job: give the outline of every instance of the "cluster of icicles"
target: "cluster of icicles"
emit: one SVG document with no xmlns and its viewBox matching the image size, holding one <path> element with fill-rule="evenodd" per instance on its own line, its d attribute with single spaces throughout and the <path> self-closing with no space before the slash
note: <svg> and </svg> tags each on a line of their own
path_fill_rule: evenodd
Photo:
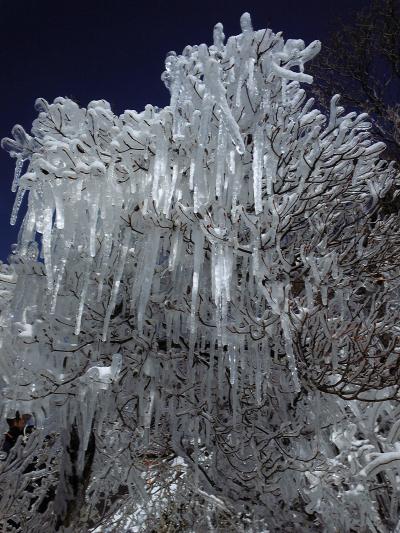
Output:
<svg viewBox="0 0 400 533">
<path fill-rule="evenodd" d="M 127 111 L 116 117 L 106 101 L 91 101 L 86 109 L 66 98 L 57 98 L 52 105 L 40 98 L 35 104 L 39 113 L 29 136 L 20 125 L 13 128 L 14 140 L 3 139 L 3 145 L 17 161 L 13 190 L 18 192 L 10 223 L 15 224 L 23 195 L 28 192 L 28 206 L 20 234 L 18 253 L 21 258 L 36 258 L 36 233 L 41 235 L 41 249 L 47 281 L 49 315 L 56 313 L 58 296 L 68 268 L 80 271 L 79 300 L 75 310 L 75 335 L 79 334 L 88 300 L 106 301 L 106 312 L 99 338 L 107 341 L 110 323 L 124 283 L 136 334 L 145 331 L 149 300 L 157 301 L 157 293 L 169 296 L 161 303 L 168 334 L 190 338 L 189 361 L 197 344 L 228 347 L 231 382 L 235 382 L 237 355 L 253 346 L 259 351 L 259 339 L 266 335 L 277 345 L 274 353 L 285 352 L 295 388 L 299 388 L 292 337 L 294 311 L 289 307 L 291 268 L 300 260 L 311 268 L 305 286 L 311 302 L 320 284 L 322 299 L 326 299 L 326 278 L 340 275 L 334 251 L 327 255 L 321 240 L 318 258 L 308 254 L 304 246 L 307 231 L 315 232 L 315 220 L 308 229 L 296 229 L 318 208 L 319 196 L 334 191 L 335 181 L 353 169 L 353 182 L 369 179 L 369 190 L 376 198 L 391 186 L 391 169 L 376 173 L 375 161 L 383 146 L 370 141 L 364 116 L 343 115 L 334 96 L 329 121 L 312 104 L 299 84 L 313 82 L 303 66 L 321 49 L 318 40 L 306 47 L 302 40 L 286 40 L 269 30 L 254 31 L 248 13 L 241 17 L 242 33 L 226 41 L 221 24 L 215 25 L 213 45 L 187 46 L 181 55 L 169 54 L 162 78 L 171 93 L 170 105 L 161 110 L 148 104 L 143 112 Z M 111 279 L 111 288 L 105 295 L 104 288 Z"/>
</svg>

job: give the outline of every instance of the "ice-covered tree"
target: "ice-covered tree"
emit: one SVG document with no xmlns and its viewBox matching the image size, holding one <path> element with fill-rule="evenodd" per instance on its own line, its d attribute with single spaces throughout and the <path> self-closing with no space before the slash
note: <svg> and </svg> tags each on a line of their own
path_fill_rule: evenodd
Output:
<svg viewBox="0 0 400 533">
<path fill-rule="evenodd" d="M 354 14 L 350 23 L 335 23 L 335 30 L 324 45 L 323 49 L 311 66 L 315 81 L 313 88 L 318 100 L 324 103 L 329 102 L 331 95 L 337 92 L 343 95 L 344 103 L 371 115 L 372 134 L 378 139 L 386 143 L 387 149 L 383 155 L 388 159 L 400 160 L 400 108 L 398 97 L 400 86 L 400 0 L 371 0 L 366 2 L 362 9 Z"/>
<path fill-rule="evenodd" d="M 269 30 L 253 30 L 248 13 L 241 17 L 242 34 L 225 39 L 221 23 L 215 26 L 213 45 L 186 46 L 181 55 L 169 52 L 162 78 L 171 94 L 170 105 L 161 110 L 148 104 L 143 112 L 129 111 L 115 117 L 106 101 L 92 101 L 85 110 L 67 98 L 36 102 L 39 114 L 29 134 L 19 125 L 2 145 L 17 161 L 13 187 L 17 194 L 11 222 L 15 223 L 24 193 L 28 198 L 17 247 L 0 274 L 3 414 L 34 413 L 36 428 L 24 443 L 18 442 L 0 468 L 0 513 L 5 526 L 11 520 L 30 531 L 56 530 L 87 531 L 100 525 L 116 532 L 129 525 L 148 531 L 385 531 L 395 526 L 399 510 L 400 431 L 399 426 L 399 215 L 379 213 L 379 199 L 399 184 L 394 166 L 378 158 L 385 145 L 371 141 L 367 116 L 344 112 L 333 95 L 329 118 L 316 109 L 301 85 L 313 83 L 303 66 L 319 52 L 320 44 L 287 39 Z"/>
</svg>

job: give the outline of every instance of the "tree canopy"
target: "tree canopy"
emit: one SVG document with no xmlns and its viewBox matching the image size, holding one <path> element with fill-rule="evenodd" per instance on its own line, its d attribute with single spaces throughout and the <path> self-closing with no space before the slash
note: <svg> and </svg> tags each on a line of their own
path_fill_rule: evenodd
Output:
<svg viewBox="0 0 400 533">
<path fill-rule="evenodd" d="M 0 512 L 4 524 L 32 531 L 89 531 L 101 526 L 104 531 L 123 531 L 124 526 L 144 531 L 388 531 L 397 524 L 399 447 L 399 214 L 379 212 L 380 199 L 399 185 L 395 165 L 379 157 L 386 145 L 372 140 L 367 114 L 346 113 L 333 94 L 328 117 L 315 107 L 302 85 L 313 83 L 303 66 L 320 51 L 319 41 L 308 44 L 265 30 L 254 30 L 247 12 L 241 18 L 242 34 L 225 39 L 221 23 L 215 26 L 213 45 L 186 46 L 181 55 L 168 53 L 162 79 L 171 92 L 170 106 L 114 115 L 107 101 L 93 101 L 83 109 L 70 99 L 36 100 L 38 115 L 29 134 L 19 125 L 2 144 L 16 160 L 16 203 L 10 220 L 15 224 L 23 196 L 29 196 L 16 249 L 0 274 L 3 414 L 33 413 L 37 428 L 13 447 L 0 468 Z"/>
</svg>

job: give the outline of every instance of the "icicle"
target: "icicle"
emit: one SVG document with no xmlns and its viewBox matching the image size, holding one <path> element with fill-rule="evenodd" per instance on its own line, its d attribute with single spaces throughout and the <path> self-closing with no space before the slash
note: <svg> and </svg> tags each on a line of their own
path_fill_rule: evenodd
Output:
<svg viewBox="0 0 400 533">
<path fill-rule="evenodd" d="M 177 260 L 180 255 L 182 243 L 182 234 L 178 227 L 174 232 L 171 239 L 171 246 L 169 258 L 169 271 L 174 271 L 176 268 Z"/>
<path fill-rule="evenodd" d="M 230 288 L 232 276 L 233 265 L 233 261 L 232 248 L 225 246 L 223 249 L 223 266 L 224 276 L 223 274 L 224 285 L 225 297 L 227 302 L 231 301 L 230 294 Z"/>
<path fill-rule="evenodd" d="M 96 434 L 101 437 L 104 424 L 107 418 L 109 409 L 112 404 L 112 399 L 111 395 L 113 390 L 109 387 L 104 393 L 104 400 L 103 407 L 98 414 L 96 418 Z"/>
<path fill-rule="evenodd" d="M 200 229 L 196 229 L 193 233 L 192 238 L 194 245 L 193 275 L 192 292 L 191 314 L 190 323 L 190 329 L 191 335 L 194 335 L 196 330 L 196 321 L 197 299 L 199 286 L 199 282 L 201 274 L 202 265 L 204 258 L 204 234 Z"/>
<path fill-rule="evenodd" d="M 241 158 L 240 158 L 235 164 L 235 173 L 232 177 L 232 185 L 231 190 L 232 188 L 231 210 L 232 222 L 237 222 L 237 218 L 240 212 L 236 208 L 239 202 L 239 198 L 243 182 L 243 163 Z"/>
<path fill-rule="evenodd" d="M 306 301 L 307 308 L 311 310 L 314 306 L 314 301 L 313 286 L 312 282 L 308 279 L 305 280 Z"/>
<path fill-rule="evenodd" d="M 195 164 L 195 160 L 193 157 L 190 161 L 189 178 L 189 187 L 192 192 L 194 188 L 194 178 Z"/>
<path fill-rule="evenodd" d="M 227 138 L 225 125 L 224 124 L 222 118 L 220 118 L 218 133 L 217 145 L 216 162 L 216 197 L 220 199 L 222 191 L 222 183 L 224 176 L 225 167 L 226 151 Z"/>
<path fill-rule="evenodd" d="M 195 229 L 192 234 L 192 238 L 194 245 L 193 273 L 192 290 L 191 310 L 190 321 L 190 335 L 189 346 L 188 369 L 189 374 L 193 364 L 193 357 L 196 338 L 196 333 L 197 323 L 196 319 L 198 294 L 199 288 L 199 282 L 201 274 L 202 264 L 204 260 L 204 233 L 199 229 Z"/>
<path fill-rule="evenodd" d="M 164 209 L 164 213 L 168 218 L 171 205 L 171 204 L 175 189 L 178 177 L 179 166 L 178 162 L 174 162 L 173 165 L 171 182 L 167 191 L 165 195 Z"/>
<path fill-rule="evenodd" d="M 97 301 L 100 302 L 101 300 L 104 283 L 104 279 L 108 268 L 108 264 L 112 246 L 113 242 L 112 235 L 107 233 L 104 234 L 102 258 L 101 267 L 101 271 L 98 280 L 98 286 Z"/>
<path fill-rule="evenodd" d="M 257 92 L 255 84 L 254 75 L 254 71 L 255 59 L 253 58 L 249 58 L 248 63 L 248 72 L 247 85 L 249 92 L 249 96 L 254 96 Z"/>
<path fill-rule="evenodd" d="M 126 232 L 120 251 L 120 257 L 119 255 L 118 265 L 115 274 L 111 294 L 104 321 L 102 337 L 102 341 L 105 342 L 107 338 L 107 334 L 110 321 L 112 313 L 115 307 L 118 295 L 121 280 L 125 265 L 126 258 L 127 252 L 129 248 L 131 232 Z"/>
<path fill-rule="evenodd" d="M 245 152 L 245 148 L 241 133 L 240 128 L 233 115 L 230 107 L 227 101 L 226 94 L 226 90 L 221 81 L 220 71 L 220 67 L 217 61 L 210 59 L 208 64 L 207 77 L 207 82 L 211 90 L 216 103 L 217 103 L 226 128 L 239 154 L 243 154 Z M 243 79 L 239 80 L 239 84 L 243 83 Z"/>
<path fill-rule="evenodd" d="M 95 257 L 96 253 L 96 233 L 98 216 L 99 206 L 99 191 L 96 190 L 90 194 L 89 217 L 89 226 L 90 230 L 89 239 L 89 253 L 91 257 Z"/>
<path fill-rule="evenodd" d="M 143 421 L 143 425 L 145 432 L 145 443 L 148 445 L 150 441 L 150 431 L 152 418 L 154 409 L 155 397 L 155 392 L 153 386 L 152 387 L 150 391 L 147 407 L 144 414 Z"/>
<path fill-rule="evenodd" d="M 151 420 L 153 412 L 155 393 L 153 389 L 151 389 L 149 397 L 147 409 L 145 411 L 144 420 L 143 424 L 145 428 L 150 429 L 151 425 Z"/>
<path fill-rule="evenodd" d="M 146 257 L 143 267 L 145 275 L 142 286 L 140 288 L 140 292 L 139 301 L 137 307 L 137 316 L 138 330 L 143 332 L 144 315 L 150 295 L 154 271 L 158 255 L 160 236 L 160 231 L 157 227 L 149 237 L 147 244 Z"/>
<path fill-rule="evenodd" d="M 236 108 L 239 108 L 241 105 L 241 97 L 242 87 L 244 83 L 244 78 L 243 74 L 241 74 L 238 79 L 235 96 L 235 104 Z"/>
<path fill-rule="evenodd" d="M 53 288 L 53 278 L 52 263 L 51 248 L 52 226 L 53 210 L 51 207 L 44 210 L 43 221 L 42 248 L 45 265 L 47 280 L 47 287 L 50 292 Z"/>
<path fill-rule="evenodd" d="M 59 184 L 51 184 L 51 188 L 53 193 L 54 200 L 56 211 L 56 226 L 59 230 L 64 228 L 64 215 L 63 192 L 63 187 Z"/>
<path fill-rule="evenodd" d="M 235 58 L 231 56 L 230 58 L 229 56 L 229 61 L 227 69 L 227 74 L 228 74 L 227 78 L 227 82 L 232 84 L 234 83 L 236 78 L 235 73 Z"/>
<path fill-rule="evenodd" d="M 23 224 L 21 239 L 20 240 L 22 245 L 21 252 L 22 255 L 26 255 L 31 242 L 34 240 L 35 231 L 36 217 L 35 211 L 33 207 L 33 202 L 29 201 L 28 209 Z"/>
<path fill-rule="evenodd" d="M 212 266 L 213 276 L 213 293 L 216 310 L 216 314 L 217 330 L 220 341 L 224 344 L 224 326 L 226 322 L 227 310 L 227 304 L 226 283 L 230 282 L 229 277 L 228 280 L 224 277 L 229 275 L 229 273 L 225 271 L 224 256 L 224 247 L 218 243 L 213 246 Z"/>
<path fill-rule="evenodd" d="M 168 82 L 170 86 L 171 98 L 170 105 L 172 117 L 172 136 L 175 142 L 178 142 L 184 140 L 184 122 L 181 111 L 179 107 L 180 106 L 181 86 L 179 74 L 179 60 L 177 61 L 175 56 L 170 55 L 166 62 L 166 65 L 169 58 L 171 67 L 169 73 L 170 80 Z"/>
<path fill-rule="evenodd" d="M 260 271 L 259 247 L 259 242 L 255 241 L 252 247 L 252 266 L 253 274 L 254 278 L 259 279 L 260 275 L 259 273 Z"/>
<path fill-rule="evenodd" d="M 273 173 L 274 172 L 270 167 L 270 155 L 266 154 L 264 157 L 265 178 L 266 180 L 266 189 L 268 197 L 270 197 L 273 193 L 273 184 L 274 180 Z"/>
<path fill-rule="evenodd" d="M 301 388 L 300 383 L 298 378 L 296 362 L 295 356 L 293 350 L 293 345 L 291 329 L 290 320 L 288 314 L 282 312 L 281 317 L 281 323 L 285 341 L 286 355 L 288 359 L 290 372 L 291 370 L 292 377 L 296 392 L 299 392 Z"/>
<path fill-rule="evenodd" d="M 235 384 L 237 380 L 237 356 L 236 345 L 232 345 L 230 348 L 229 353 L 230 373 L 230 381 L 231 385 Z"/>
<path fill-rule="evenodd" d="M 232 114 L 225 97 L 220 101 L 220 108 L 223 114 L 225 124 L 228 131 L 235 146 L 239 154 L 243 154 L 245 152 L 245 148 L 241 134 L 239 126 Z"/>
<path fill-rule="evenodd" d="M 17 193 L 15 199 L 14 203 L 10 220 L 10 224 L 13 226 L 15 225 L 18 215 L 26 190 L 23 188 L 19 188 Z"/>
<path fill-rule="evenodd" d="M 322 285 L 320 286 L 321 300 L 323 305 L 326 306 L 328 302 L 328 286 L 326 285 Z"/>
<path fill-rule="evenodd" d="M 110 206 L 114 206 L 114 193 L 113 186 L 115 178 L 115 161 L 110 161 L 107 171 L 106 175 L 105 184 L 105 191 L 100 200 L 100 207 L 99 205 L 101 219 L 106 221 L 111 215 L 110 211 Z"/>
<path fill-rule="evenodd" d="M 263 211 L 262 202 L 262 186 L 263 164 L 263 154 L 264 138 L 262 126 L 258 126 L 254 135 L 253 162 L 253 188 L 254 192 L 255 212 L 257 215 Z"/>
<path fill-rule="evenodd" d="M 230 175 L 234 175 L 235 174 L 236 166 L 235 156 L 235 152 L 234 150 L 230 150 L 229 153 L 229 166 L 228 166 Z M 225 188 L 226 188 L 228 184 L 226 182 L 225 184 Z"/>
<path fill-rule="evenodd" d="M 82 444 L 79 448 L 81 470 L 83 470 L 85 453 L 87 449 L 92 428 L 94 415 L 95 415 L 97 399 L 97 392 L 90 385 L 87 387 L 83 386 L 81 389 L 80 413 L 81 411 L 81 426 Z"/>
<path fill-rule="evenodd" d="M 214 102 L 210 95 L 207 94 L 203 100 L 203 104 L 199 132 L 197 142 L 198 146 L 197 147 L 194 171 L 193 182 L 194 194 L 193 205 L 194 213 L 198 212 L 199 208 L 208 200 L 208 189 L 203 166 L 204 154 L 206 144 L 209 132 L 209 125 L 211 118 L 212 110 Z"/>
<path fill-rule="evenodd" d="M 19 154 L 17 158 L 16 163 L 13 182 L 12 183 L 11 192 L 16 192 L 18 185 L 19 180 L 25 160 L 23 158 L 21 154 Z"/>
<path fill-rule="evenodd" d="M 84 307 L 88 290 L 90 278 L 90 269 L 92 261 L 90 257 L 85 257 L 85 264 L 86 262 L 83 280 L 83 284 L 80 296 L 78 309 L 76 317 L 74 334 L 79 335 L 81 327 L 81 324 Z"/>
<path fill-rule="evenodd" d="M 181 318 L 180 313 L 174 313 L 173 320 L 173 339 L 172 339 L 175 344 L 179 343 L 179 339 L 181 328 Z"/>
<path fill-rule="evenodd" d="M 66 254 L 61 258 L 60 263 L 56 270 L 56 277 L 52 297 L 50 308 L 50 314 L 54 314 L 56 309 L 57 299 L 61 284 L 62 279 L 65 271 L 66 263 L 68 258 L 69 246 L 66 249 Z"/>
<path fill-rule="evenodd" d="M 154 164 L 154 168 L 152 190 L 152 197 L 157 207 L 160 205 L 161 199 L 163 195 L 163 190 L 161 182 L 162 178 L 165 178 L 167 166 L 168 156 L 168 149 L 164 133 L 160 126 L 157 134 L 156 147 L 156 152 Z"/>
</svg>

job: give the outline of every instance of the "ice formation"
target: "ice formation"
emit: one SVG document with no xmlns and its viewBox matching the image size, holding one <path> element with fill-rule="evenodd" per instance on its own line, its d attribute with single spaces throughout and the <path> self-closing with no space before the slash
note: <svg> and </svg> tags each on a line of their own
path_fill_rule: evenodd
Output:
<svg viewBox="0 0 400 533">
<path fill-rule="evenodd" d="M 348 483 L 345 455 L 336 457 L 328 429 L 353 416 L 345 401 L 374 397 L 381 388 L 387 401 L 398 394 L 398 371 L 390 373 L 399 348 L 397 325 L 398 266 L 390 259 L 399 244 L 395 217 L 374 225 L 375 206 L 395 184 L 395 168 L 378 158 L 385 146 L 370 139 L 367 115 L 345 114 L 334 95 L 328 119 L 308 100 L 302 84 L 313 83 L 303 68 L 321 49 L 318 40 L 305 47 L 303 40 L 286 40 L 269 30 L 254 30 L 248 13 L 241 17 L 242 33 L 225 41 L 221 24 L 215 25 L 213 45 L 186 46 L 181 55 L 170 52 L 162 78 L 171 95 L 170 105 L 161 110 L 148 104 L 143 112 L 128 110 L 116 117 L 105 100 L 90 102 L 85 110 L 68 98 L 35 102 L 39 114 L 29 134 L 19 125 L 1 145 L 17 160 L 13 189 L 17 193 L 11 221 L 14 225 L 24 194 L 28 198 L 16 252 L 0 277 L 1 283 L 13 283 L 12 299 L 6 298 L 2 320 L 2 371 L 5 377 L 5 413 L 20 408 L 35 413 L 38 426 L 58 432 L 64 458 L 74 431 L 82 436 L 77 466 L 62 460 L 53 515 L 66 524 L 70 518 L 67 476 L 73 467 L 81 477 L 89 460 L 91 434 L 97 442 L 87 494 L 107 501 L 123 487 L 147 495 L 138 464 L 149 450 L 182 458 L 194 474 L 194 484 L 211 498 L 252 505 L 252 512 L 273 530 L 303 527 L 312 514 L 316 530 L 332 531 L 334 521 L 343 532 L 367 519 L 381 532 L 382 519 L 374 510 L 366 519 L 364 502 L 353 498 L 353 488 L 342 489 L 344 506 L 337 515 L 336 500 L 323 489 L 335 469 L 339 485 Z M 398 462 L 398 453 L 389 446 L 385 453 L 366 466 L 359 457 L 360 480 L 380 469 L 387 456 Z M 286 512 L 275 514 L 280 501 Z M 110 474 L 110 456 L 116 466 Z M 383 388 L 381 376 L 389 375 Z"/>
</svg>

